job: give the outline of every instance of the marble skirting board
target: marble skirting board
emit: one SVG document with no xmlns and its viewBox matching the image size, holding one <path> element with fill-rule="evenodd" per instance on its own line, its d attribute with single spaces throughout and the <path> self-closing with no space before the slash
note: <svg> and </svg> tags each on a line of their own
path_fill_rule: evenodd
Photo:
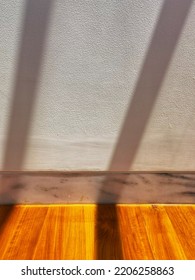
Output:
<svg viewBox="0 0 195 280">
<path fill-rule="evenodd" d="M 195 203 L 195 173 L 117 173 L 95 172 L 90 173 L 84 172 L 71 173 L 55 172 L 0 172 L 0 204 L 37 204 L 86 203 L 138 203 L 143 204 L 148 203 L 157 204 L 155 203 L 182 204 Z"/>
</svg>

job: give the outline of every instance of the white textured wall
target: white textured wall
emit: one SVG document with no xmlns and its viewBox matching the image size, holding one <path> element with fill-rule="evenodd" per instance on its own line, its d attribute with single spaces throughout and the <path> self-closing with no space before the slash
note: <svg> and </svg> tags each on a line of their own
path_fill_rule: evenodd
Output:
<svg viewBox="0 0 195 280">
<path fill-rule="evenodd" d="M 40 68 L 37 76 L 31 73 L 30 51 L 37 53 L 33 48 L 35 34 L 32 31 L 30 46 L 22 45 L 24 25 L 30 24 L 25 19 L 27 15 L 32 22 L 34 15 L 25 7 L 27 0 L 1 0 L 0 6 L 0 153 L 1 169 L 58 170 L 185 170 L 194 170 L 195 166 L 195 6 L 186 0 L 186 5 L 182 4 L 183 0 L 136 0 L 59 0 L 51 1 L 48 21 L 44 40 L 38 37 L 42 45 Z M 17 129 L 18 124 L 16 119 L 14 132 L 10 133 L 12 111 L 21 113 L 21 106 L 13 104 L 18 78 L 21 88 L 24 84 L 27 97 L 29 88 L 36 82 L 36 87 L 30 119 L 29 129 L 24 137 L 26 142 L 23 152 L 23 159 L 12 165 L 12 157 L 6 154 L 7 147 L 17 149 L 14 143 L 20 133 Z M 135 127 L 133 127 L 131 102 L 134 94 L 139 95 L 137 108 L 140 112 L 135 112 Z M 165 70 L 157 91 L 153 90 L 155 82 L 150 82 L 155 73 L 161 75 L 163 66 Z M 130 145 L 126 144 L 122 146 L 121 133 L 128 136 Z M 22 63 L 19 59 L 21 49 L 29 54 Z M 154 94 L 153 101 L 147 106 L 147 100 L 151 90 Z M 142 113 L 145 109 L 150 111 L 146 120 L 141 119 Z M 136 130 L 136 125 L 140 126 L 140 121 L 145 122 L 143 131 Z M 169 56 L 167 65 L 163 65 L 164 54 Z M 169 41 L 175 36 L 175 41 L 169 47 Z M 131 119 L 127 121 L 127 116 L 130 109 Z M 128 131 L 134 135 L 129 138 Z M 7 140 L 11 134 L 12 141 Z M 44 0 L 36 0 L 38 4 Z M 129 121 L 131 128 L 127 130 Z M 159 37 L 162 43 L 156 41 Z M 140 81 L 140 75 L 145 75 Z M 126 157 L 123 162 L 123 152 Z M 135 90 L 139 87 L 139 93 Z M 134 107 L 136 100 L 134 95 Z M 166 50 L 166 39 L 168 46 Z M 138 83 L 142 83 L 141 88 Z"/>
</svg>

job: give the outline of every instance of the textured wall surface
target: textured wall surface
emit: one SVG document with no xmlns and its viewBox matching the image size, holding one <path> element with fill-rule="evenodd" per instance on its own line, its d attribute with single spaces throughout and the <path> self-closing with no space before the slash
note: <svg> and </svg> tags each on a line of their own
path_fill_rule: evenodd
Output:
<svg viewBox="0 0 195 280">
<path fill-rule="evenodd" d="M 174 170 L 195 170 L 195 63 L 195 6 L 191 0 L 137 0 L 58 0 L 54 1 L 46 0 L 1 0 L 0 5 L 0 155 L 1 169 L 48 170 L 143 170 L 155 171 Z"/>
</svg>

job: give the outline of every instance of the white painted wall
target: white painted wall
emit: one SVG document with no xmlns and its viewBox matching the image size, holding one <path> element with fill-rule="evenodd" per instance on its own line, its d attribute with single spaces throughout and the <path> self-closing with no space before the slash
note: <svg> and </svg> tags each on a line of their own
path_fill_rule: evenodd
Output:
<svg viewBox="0 0 195 280">
<path fill-rule="evenodd" d="M 32 76 L 30 54 L 26 57 L 27 65 L 25 71 L 21 71 L 20 52 L 24 47 L 22 43 L 23 30 L 25 22 L 26 4 L 27 0 L 1 0 L 0 5 L 0 153 L 1 169 L 50 170 L 150 170 L 158 171 L 171 170 L 194 170 L 195 166 L 195 29 L 195 5 L 190 5 L 191 0 L 137 0 L 56 0 L 51 3 L 46 35 L 42 51 L 39 77 Z M 10 119 L 13 109 L 13 104 L 18 72 L 19 72 L 20 87 L 24 86 L 27 97 L 28 88 L 32 87 L 33 83 L 37 83 L 35 98 L 30 121 L 31 125 L 26 137 L 27 145 L 23 150 L 24 160 L 12 164 L 12 156 L 5 155 L 7 147 L 17 149 L 17 141 L 19 132 L 16 126 L 12 136 L 12 142 L 8 141 L 9 136 Z M 153 77 L 162 71 L 163 55 L 171 51 L 170 59 L 152 107 L 147 104 L 148 96 L 155 86 L 155 81 L 149 82 Z M 135 112 L 135 128 L 132 120 L 133 110 L 131 104 L 142 74 L 148 77 L 141 86 L 142 93 L 139 92 L 138 107 L 139 112 Z M 142 121 L 142 112 L 148 107 L 151 111 L 142 134 L 135 129 Z M 127 136 L 129 131 L 133 134 L 125 145 L 121 146 L 123 142 L 120 137 L 121 133 Z M 33 46 L 36 35 L 32 31 L 30 44 L 28 49 L 36 54 Z M 122 126 L 130 110 L 130 129 Z M 178 39 L 173 50 L 169 45 L 169 40 Z M 189 11 L 185 21 L 181 19 L 186 8 L 186 13 L 189 7 Z M 28 10 L 28 16 L 33 20 L 33 12 Z M 147 65 L 151 66 L 151 75 Z M 39 5 L 43 0 L 36 1 Z M 179 37 L 177 27 L 181 33 Z M 163 41 L 157 43 L 158 38 Z M 159 29 L 161 33 L 159 38 Z"/>
</svg>

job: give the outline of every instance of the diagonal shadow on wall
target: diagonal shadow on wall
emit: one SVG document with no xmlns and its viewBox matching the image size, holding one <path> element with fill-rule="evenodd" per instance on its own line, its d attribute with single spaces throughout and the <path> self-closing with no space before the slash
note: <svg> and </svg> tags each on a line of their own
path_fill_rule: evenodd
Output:
<svg viewBox="0 0 195 280">
<path fill-rule="evenodd" d="M 26 152 L 27 150 L 27 143 L 32 121 L 33 112 L 35 104 L 41 68 L 45 42 L 47 33 L 50 12 L 51 8 L 52 0 L 26 0 L 24 16 L 23 27 L 19 49 L 19 53 L 12 96 L 12 102 L 10 110 L 10 117 L 8 127 L 7 138 L 5 144 L 5 150 L 2 169 L 4 171 L 17 171 L 22 170 Z M 5 173 L 1 175 L 0 190 L 1 201 L 7 198 L 13 202 L 14 198 L 10 198 L 10 194 L 9 192 L 10 188 L 17 186 L 19 179 L 18 174 L 14 179 L 13 174 L 10 179 L 9 174 Z M 10 216 L 13 205 L 5 207 L 1 212 L 0 229 L 4 226 L 3 225 Z"/>
<path fill-rule="evenodd" d="M 180 35 L 189 11 L 193 0 L 165 0 L 163 4 L 155 30 L 150 44 L 134 91 L 132 100 L 127 111 L 121 131 L 107 171 L 129 171 L 133 162 L 144 134 L 145 129 L 158 96 L 162 84 L 178 41 Z M 105 205 L 98 204 L 96 216 L 96 259 L 123 259 L 122 241 L 120 237 L 119 218 L 117 211 L 117 203 L 119 203 L 120 197 L 123 190 L 122 179 L 123 183 L 126 179 L 125 175 L 118 174 L 113 176 L 106 176 L 98 196 L 97 203 L 101 203 L 107 196 L 107 200 L 114 201 L 115 204 Z"/>
<path fill-rule="evenodd" d="M 134 91 L 132 100 L 128 110 L 109 166 L 108 171 L 128 171 L 134 159 L 155 102 L 175 48 L 193 0 L 165 0 L 141 72 Z M 19 57 L 16 73 L 12 104 L 4 157 L 3 170 L 6 171 L 21 170 L 25 157 L 32 116 L 37 94 L 37 90 L 44 47 L 47 31 L 48 23 L 52 0 L 26 0 L 26 6 L 24 20 L 24 26 L 22 34 Z M 119 183 L 121 174 L 115 175 L 115 179 L 112 183 L 108 175 L 102 184 L 97 203 L 102 202 L 106 195 L 108 199 L 113 200 L 115 204 L 105 206 L 97 205 L 96 246 L 96 257 L 99 259 L 123 259 L 122 244 L 120 237 L 120 233 L 117 209 L 116 205 L 123 190 L 122 185 Z M 1 196 L 9 196 L 9 177 L 5 174 L 1 179 Z M 0 230 L 2 230 L 11 213 L 12 206 L 6 207 L 1 216 L 0 225 Z M 17 184 L 18 176 L 15 181 L 11 186 Z M 104 244 L 101 240 L 105 240 Z"/>
</svg>

